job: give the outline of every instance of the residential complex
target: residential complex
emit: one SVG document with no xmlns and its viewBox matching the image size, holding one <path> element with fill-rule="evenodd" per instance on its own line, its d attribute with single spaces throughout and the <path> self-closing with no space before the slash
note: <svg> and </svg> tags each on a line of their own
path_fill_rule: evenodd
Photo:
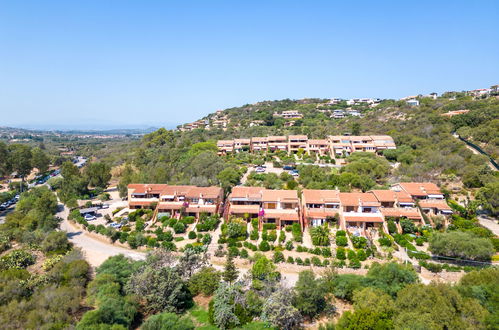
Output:
<svg viewBox="0 0 499 330">
<path fill-rule="evenodd" d="M 254 137 L 245 139 L 220 140 L 216 143 L 220 154 L 225 154 L 234 152 L 247 151 L 253 152 L 282 151 L 289 153 L 297 153 L 300 149 L 309 154 L 329 155 L 333 157 L 350 154 L 357 151 L 370 152 L 378 152 L 387 149 L 395 149 L 396 145 L 390 136 L 330 136 L 326 139 L 310 139 L 305 135 L 291 135 L 287 136 Z"/>
<path fill-rule="evenodd" d="M 181 213 L 190 216 L 198 217 L 202 212 L 210 215 L 219 214 L 223 199 L 223 190 L 219 187 L 205 187 L 187 186 L 160 184 L 128 184 L 128 203 L 130 209 L 150 208 L 155 210 L 159 216 L 179 217 Z"/>
<path fill-rule="evenodd" d="M 239 186 L 234 188 L 227 199 L 227 203 L 224 214 L 225 218 L 235 217 L 249 220 L 253 218 L 259 218 L 260 229 L 264 223 L 274 223 L 278 229 L 296 223 L 301 223 L 300 208 L 300 202 L 296 190 L 271 190 L 260 187 L 247 187 Z"/>
<path fill-rule="evenodd" d="M 406 218 L 418 224 L 428 224 L 432 220 L 424 215 L 448 215 L 452 212 L 439 188 L 433 183 L 412 183 L 394 184 L 390 190 L 372 190 L 364 193 L 354 192 L 347 193 L 336 190 L 324 190 L 304 189 L 300 199 L 296 190 L 272 190 L 260 187 L 235 186 L 223 204 L 223 190 L 218 187 L 175 186 L 163 184 L 129 184 L 128 189 L 128 201 L 130 209 L 145 208 L 155 209 L 158 217 L 164 215 L 178 218 L 181 214 L 199 217 L 200 213 L 215 214 L 223 214 L 224 219 L 239 218 L 246 220 L 258 219 L 260 230 L 265 223 L 275 224 L 277 229 L 297 223 L 303 228 L 311 226 L 318 226 L 334 220 L 341 228 L 360 235 L 369 235 L 370 229 L 386 228 L 386 219 L 393 219 L 400 228 L 399 220 Z"/>
</svg>

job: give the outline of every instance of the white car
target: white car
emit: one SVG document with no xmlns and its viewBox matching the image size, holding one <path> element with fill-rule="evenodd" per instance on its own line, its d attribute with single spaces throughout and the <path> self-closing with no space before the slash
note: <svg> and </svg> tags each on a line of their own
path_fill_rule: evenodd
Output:
<svg viewBox="0 0 499 330">
<path fill-rule="evenodd" d="M 265 168 L 261 167 L 257 167 L 256 170 L 257 173 L 264 173 L 265 172 Z"/>
<path fill-rule="evenodd" d="M 96 217 L 95 216 L 90 214 L 86 214 L 84 217 L 85 220 L 88 221 L 96 220 Z"/>
<path fill-rule="evenodd" d="M 108 209 L 109 207 L 109 205 L 107 204 L 102 204 L 101 208 L 104 209 Z"/>
</svg>

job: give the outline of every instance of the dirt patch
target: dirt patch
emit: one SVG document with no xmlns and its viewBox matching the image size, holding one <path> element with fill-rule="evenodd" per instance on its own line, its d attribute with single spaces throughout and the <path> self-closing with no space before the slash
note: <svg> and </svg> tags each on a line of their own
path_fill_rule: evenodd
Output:
<svg viewBox="0 0 499 330">
<path fill-rule="evenodd" d="M 208 310 L 209 304 L 212 299 L 212 297 L 207 297 L 203 295 L 198 295 L 193 298 L 193 299 L 196 305 L 206 310 Z"/>
</svg>

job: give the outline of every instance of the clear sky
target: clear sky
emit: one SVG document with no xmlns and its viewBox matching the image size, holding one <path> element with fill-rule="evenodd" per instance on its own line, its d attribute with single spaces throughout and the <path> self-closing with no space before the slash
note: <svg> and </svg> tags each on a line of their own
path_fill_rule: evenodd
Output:
<svg viewBox="0 0 499 330">
<path fill-rule="evenodd" d="M 315 97 L 368 97 L 395 98 L 422 93 L 483 88 L 499 83 L 499 1 L 276 1 L 165 1 L 88 0 L 74 1 L 0 1 L 0 126 L 89 128 L 155 126 L 178 124 L 194 120 L 216 110 L 271 99 Z"/>
</svg>

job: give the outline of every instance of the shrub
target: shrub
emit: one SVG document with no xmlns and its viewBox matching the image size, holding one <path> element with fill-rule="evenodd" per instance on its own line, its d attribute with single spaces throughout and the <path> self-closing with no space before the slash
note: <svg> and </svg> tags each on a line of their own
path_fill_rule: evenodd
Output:
<svg viewBox="0 0 499 330">
<path fill-rule="evenodd" d="M 397 227 L 394 221 L 392 220 L 388 220 L 387 225 L 389 233 L 392 234 L 397 233 Z"/>
<path fill-rule="evenodd" d="M 311 260 L 309 258 L 305 258 L 304 263 L 305 266 L 309 266 L 311 264 Z"/>
<path fill-rule="evenodd" d="M 300 225 L 299 223 L 293 223 L 292 228 L 292 232 L 293 238 L 295 242 L 300 242 L 300 244 L 303 240 L 303 237 Z"/>
<path fill-rule="evenodd" d="M 260 251 L 265 252 L 270 250 L 270 244 L 266 241 L 262 241 L 259 245 L 259 249 Z"/>
<path fill-rule="evenodd" d="M 275 242 L 277 238 L 277 235 L 276 230 L 272 230 L 270 231 L 269 231 L 268 235 L 268 239 L 266 239 L 270 242 Z"/>
<path fill-rule="evenodd" d="M 322 267 L 322 263 L 320 259 L 316 256 L 315 256 L 311 258 L 311 261 L 314 266 L 318 267 Z"/>
<path fill-rule="evenodd" d="M 185 224 L 193 224 L 195 221 L 195 217 L 193 216 L 187 216 L 183 217 L 181 221 Z"/>
<path fill-rule="evenodd" d="M 477 237 L 470 233 L 466 232 L 454 231 L 455 232 L 441 233 L 437 233 L 432 236 L 429 241 L 430 245 L 428 249 L 435 254 L 451 257 L 476 260 L 490 260 L 491 256 L 495 253 L 494 247 L 489 239 Z"/>
<path fill-rule="evenodd" d="M 326 257 L 330 257 L 332 256 L 331 249 L 329 248 L 322 248 L 321 255 L 322 253 L 322 256 Z"/>
<path fill-rule="evenodd" d="M 254 230 L 258 231 L 258 227 L 259 221 L 258 223 L 258 218 L 254 218 L 252 219 L 251 220 L 251 224 L 253 228 L 253 230 Z"/>
<path fill-rule="evenodd" d="M 293 250 L 293 245 L 292 241 L 287 241 L 285 245 L 285 249 L 289 251 Z"/>
<path fill-rule="evenodd" d="M 346 233 L 346 231 L 342 230 L 338 230 L 336 233 L 336 237 L 340 236 L 344 236 L 348 235 Z"/>
<path fill-rule="evenodd" d="M 341 247 L 338 247 L 336 250 L 336 258 L 341 260 L 345 260 L 346 258 L 345 249 Z"/>
<path fill-rule="evenodd" d="M 351 261 L 350 259 L 349 266 L 350 268 L 357 269 L 361 268 L 361 262 L 357 259 L 352 259 Z"/>
<path fill-rule="evenodd" d="M 276 263 L 284 262 L 285 260 L 283 253 L 279 251 L 275 251 L 273 255 L 273 262 Z"/>
<path fill-rule="evenodd" d="M 279 236 L 279 242 L 282 243 L 286 240 L 286 236 L 285 231 L 281 230 Z"/>
<path fill-rule="evenodd" d="M 317 246 L 327 246 L 331 243 L 329 238 L 330 234 L 329 228 L 326 223 L 326 225 L 319 226 L 313 227 L 310 230 L 310 234 L 312 241 L 313 244 Z"/>
<path fill-rule="evenodd" d="M 405 219 L 401 219 L 400 222 L 401 228 L 402 226 L 403 233 L 413 233 L 416 231 L 416 227 L 412 220 Z"/>
<path fill-rule="evenodd" d="M 309 252 L 316 255 L 320 255 L 322 252 L 321 248 L 317 247 L 315 248 L 310 250 Z"/>
<path fill-rule="evenodd" d="M 363 250 L 358 250 L 357 253 L 357 258 L 361 261 L 365 261 L 367 258 L 366 252 Z"/>
<path fill-rule="evenodd" d="M 294 264 L 294 260 L 292 256 L 288 256 L 287 261 L 287 263 Z"/>
<path fill-rule="evenodd" d="M 343 247 L 348 245 L 348 240 L 346 236 L 336 236 L 336 245 L 339 246 Z"/>
<path fill-rule="evenodd" d="M 386 237 L 380 237 L 378 240 L 378 241 L 381 246 L 385 246 L 390 247 L 392 244 L 390 239 Z"/>
<path fill-rule="evenodd" d="M 425 268 L 434 273 L 438 273 L 442 271 L 443 267 L 442 265 L 435 263 L 421 261 L 420 260 L 419 265 Z"/>
<path fill-rule="evenodd" d="M 249 257 L 248 251 L 246 249 L 242 248 L 240 251 L 240 256 L 241 258 L 245 258 L 245 259 Z"/>
<path fill-rule="evenodd" d="M 349 260 L 352 260 L 357 259 L 357 256 L 355 251 L 351 250 L 347 250 L 347 256 Z"/>
<path fill-rule="evenodd" d="M 190 231 L 188 234 L 188 238 L 191 239 L 196 239 L 197 237 L 196 233 L 194 231 Z"/>
<path fill-rule="evenodd" d="M 303 265 L 303 260 L 299 257 L 298 256 L 295 260 L 296 264 L 299 265 Z"/>
<path fill-rule="evenodd" d="M 259 239 L 259 234 L 257 230 L 252 230 L 250 234 L 250 238 L 251 240 L 255 240 L 255 241 Z"/>
<path fill-rule="evenodd" d="M 367 247 L 367 240 L 365 237 L 357 236 L 352 236 L 351 239 L 353 246 L 358 249 L 363 249 Z"/>
<path fill-rule="evenodd" d="M 0 270 L 10 269 L 14 268 L 15 269 L 22 269 L 34 264 L 36 260 L 35 256 L 24 250 L 14 250 L 0 258 Z"/>
<path fill-rule="evenodd" d="M 276 224 L 272 223 L 264 223 L 263 226 L 263 230 L 275 230 L 276 228 Z"/>
<path fill-rule="evenodd" d="M 174 232 L 177 234 L 181 233 L 185 233 L 186 228 L 184 224 L 181 222 L 177 222 L 173 227 Z"/>
<path fill-rule="evenodd" d="M 239 251 L 237 247 L 229 247 L 228 250 L 229 255 L 233 257 L 235 257 L 239 256 Z"/>
<path fill-rule="evenodd" d="M 419 246 L 423 246 L 424 242 L 424 239 L 420 237 L 419 236 L 416 240 L 416 245 Z"/>
</svg>

